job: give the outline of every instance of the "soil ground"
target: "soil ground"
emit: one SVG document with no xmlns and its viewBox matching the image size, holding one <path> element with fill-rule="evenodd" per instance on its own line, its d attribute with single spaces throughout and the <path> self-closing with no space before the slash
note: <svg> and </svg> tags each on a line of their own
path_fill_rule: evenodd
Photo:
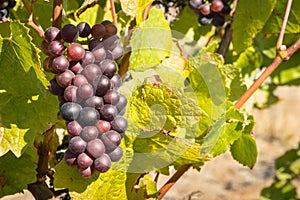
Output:
<svg viewBox="0 0 300 200">
<path fill-rule="evenodd" d="M 230 153 L 228 152 L 207 162 L 200 172 L 192 169 L 186 172 L 166 195 L 163 200 L 254 200 L 259 199 L 260 193 L 263 188 L 271 184 L 275 173 L 274 160 L 283 154 L 287 150 L 296 147 L 300 141 L 300 137 L 298 120 L 300 117 L 300 88 L 292 87 L 282 87 L 275 92 L 280 98 L 279 102 L 268 109 L 260 110 L 248 110 L 255 116 L 256 124 L 254 131 L 254 135 L 256 139 L 259 153 L 257 163 L 252 170 L 241 165 L 232 159 Z M 1 198 L 1 200 L 33 200 L 32 195 L 27 191 L 23 194 L 18 194 Z M 165 176 L 159 177 L 158 188 L 169 178 Z M 298 187 L 298 197 L 300 194 L 300 180 L 296 180 L 295 183 Z M 252 98 L 259 98 L 257 95 Z M 250 99 L 249 105 L 252 105 Z"/>
</svg>

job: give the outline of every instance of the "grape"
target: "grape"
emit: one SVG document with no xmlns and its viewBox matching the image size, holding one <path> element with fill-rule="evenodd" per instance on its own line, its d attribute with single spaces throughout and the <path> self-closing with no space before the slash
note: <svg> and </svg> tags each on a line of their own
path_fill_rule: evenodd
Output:
<svg viewBox="0 0 300 200">
<path fill-rule="evenodd" d="M 69 150 L 67 150 L 64 155 L 64 159 L 66 163 L 70 166 L 76 165 L 77 164 L 76 157 L 77 159 L 77 155 L 73 153 Z"/>
<path fill-rule="evenodd" d="M 110 34 L 113 35 L 117 34 L 117 27 L 115 25 L 111 24 L 105 24 L 107 25 L 103 25 L 105 26 L 106 34 Z"/>
<path fill-rule="evenodd" d="M 91 141 L 92 140 L 96 139 L 99 133 L 97 127 L 95 126 L 85 126 L 82 130 L 81 134 L 80 132 L 80 137 L 87 142 Z"/>
<path fill-rule="evenodd" d="M 116 107 L 120 113 L 123 109 L 124 111 L 127 104 L 127 99 L 124 95 L 120 94 L 119 95 L 119 100 L 117 104 L 116 103 Z"/>
<path fill-rule="evenodd" d="M 105 26 L 101 24 L 97 24 L 93 26 L 91 30 L 91 35 L 92 33 L 93 38 L 97 39 L 101 39 L 104 35 L 106 31 L 105 28 Z"/>
<path fill-rule="evenodd" d="M 68 70 L 66 70 L 66 71 L 62 73 L 57 75 L 56 78 L 56 80 L 59 86 L 63 87 L 61 88 L 66 88 L 67 86 L 71 84 L 73 77 L 75 77 L 75 75 L 72 71 Z"/>
<path fill-rule="evenodd" d="M 105 20 L 100 23 L 105 26 L 109 24 L 112 24 L 112 22 L 108 20 Z"/>
<path fill-rule="evenodd" d="M 109 121 L 111 121 L 117 116 L 118 112 L 117 108 L 115 106 L 108 104 L 106 104 L 102 106 L 100 110 L 100 115 L 102 120 L 103 119 Z"/>
<path fill-rule="evenodd" d="M 85 22 L 80 22 L 77 26 L 77 27 L 79 31 L 79 36 L 82 37 L 87 37 L 89 36 L 91 32 L 91 28 L 89 24 Z"/>
<path fill-rule="evenodd" d="M 102 97 L 95 96 L 91 96 L 93 97 L 88 98 L 85 103 L 87 106 L 95 108 L 98 110 L 104 105 L 104 103 Z"/>
<path fill-rule="evenodd" d="M 50 79 L 50 84 L 49 88 L 48 88 L 51 94 L 59 96 L 57 95 L 63 95 L 64 93 L 64 88 L 60 87 L 57 83 L 55 78 L 54 77 L 51 81 Z"/>
<path fill-rule="evenodd" d="M 117 64 L 113 61 L 108 59 L 104 59 L 106 60 L 101 61 L 99 65 L 101 70 L 103 74 L 104 75 L 108 77 L 108 78 L 112 78 L 115 74 L 117 70 Z"/>
<path fill-rule="evenodd" d="M 77 119 L 79 115 L 79 113 L 81 113 L 82 108 L 79 104 L 71 102 L 66 102 L 68 103 L 64 103 L 60 108 L 60 113 L 63 119 L 65 119 L 67 121 L 72 121 Z"/>
<path fill-rule="evenodd" d="M 213 16 L 212 21 L 211 23 L 215 26 L 223 26 L 225 22 L 225 16 L 221 14 L 217 13 L 214 15 Z"/>
<path fill-rule="evenodd" d="M 208 4 L 204 4 L 200 6 L 200 11 L 203 15 L 207 15 L 210 14 L 211 9 L 210 11 L 210 5 Z"/>
<path fill-rule="evenodd" d="M 100 139 L 101 139 L 105 146 L 106 153 L 109 153 L 116 149 L 120 144 L 121 140 L 121 137 L 119 133 L 113 130 L 109 130 L 111 131 L 108 131 L 102 134 L 101 135 Z"/>
<path fill-rule="evenodd" d="M 100 134 L 101 134 L 110 130 L 111 127 L 110 122 L 103 120 L 99 120 L 96 124 L 96 126 Z"/>
<path fill-rule="evenodd" d="M 9 5 L 9 1 L 7 0 L 1 0 L 0 3 L 0 8 L 5 8 Z"/>
<path fill-rule="evenodd" d="M 85 51 L 85 55 L 82 59 L 81 61 L 83 66 L 94 63 L 95 59 L 95 58 L 93 53 L 89 51 Z"/>
<path fill-rule="evenodd" d="M 224 4 L 224 6 L 222 10 L 221 9 L 221 14 L 228 15 L 230 14 L 231 9 L 229 5 L 228 4 Z"/>
<path fill-rule="evenodd" d="M 118 103 L 120 97 L 118 92 L 114 90 L 110 89 L 111 90 L 108 90 L 106 94 L 103 97 L 104 103 L 106 104 L 110 104 L 114 105 Z"/>
<path fill-rule="evenodd" d="M 8 15 L 9 15 L 9 11 L 8 8 L 3 8 L 1 9 L 0 10 L 0 22 L 4 22 L 7 21 Z"/>
<path fill-rule="evenodd" d="M 85 49 L 83 48 L 81 44 L 75 43 L 71 44 L 67 49 L 67 54 L 69 58 L 70 59 L 76 61 L 78 61 L 82 59 L 83 58 L 84 58 L 85 53 Z"/>
<path fill-rule="evenodd" d="M 105 95 L 109 89 L 110 89 L 111 85 L 109 78 L 104 75 L 101 76 L 97 78 L 93 81 L 93 84 L 96 90 L 96 95 L 101 96 Z"/>
<path fill-rule="evenodd" d="M 112 122 L 111 120 L 111 129 L 112 129 L 120 133 L 125 132 L 127 128 L 128 124 L 126 119 L 125 118 L 121 116 L 117 116 Z"/>
<path fill-rule="evenodd" d="M 66 47 L 64 45 L 61 41 L 57 41 L 56 40 L 52 41 L 49 43 L 48 50 L 51 55 L 56 56 L 62 55 L 64 52 Z"/>
<path fill-rule="evenodd" d="M 91 84 L 87 83 L 85 84 L 83 84 L 79 86 L 77 92 L 78 96 L 85 100 L 86 99 L 87 99 L 93 96 L 94 91 L 93 90 L 93 86 Z"/>
<path fill-rule="evenodd" d="M 97 158 L 101 156 L 102 156 L 105 151 L 105 147 L 103 143 L 100 139 L 96 138 L 97 139 L 94 139 L 88 142 L 87 147 L 87 153 L 93 157 L 93 158 Z"/>
<path fill-rule="evenodd" d="M 81 125 L 76 121 L 72 121 L 68 123 L 67 126 L 67 130 L 70 136 L 77 136 L 81 133 L 82 129 Z"/>
<path fill-rule="evenodd" d="M 52 62 L 52 67 L 55 71 L 60 72 L 64 72 L 68 69 L 69 65 L 69 62 L 67 58 L 63 55 L 57 57 L 55 57 Z"/>
<path fill-rule="evenodd" d="M 200 9 L 200 7 L 202 4 L 202 0 L 189 0 L 189 5 L 194 9 Z"/>
<path fill-rule="evenodd" d="M 85 76 L 89 83 L 91 83 L 95 77 L 96 78 L 98 75 L 99 77 L 102 73 L 101 70 L 99 66 L 95 64 L 90 64 L 86 66 L 85 67 L 81 73 Z"/>
<path fill-rule="evenodd" d="M 102 44 L 99 39 L 93 39 L 88 42 L 88 47 L 90 51 L 92 50 L 99 45 L 103 45 Z"/>
<path fill-rule="evenodd" d="M 215 12 L 219 12 L 223 9 L 224 5 L 222 1 L 220 0 L 212 0 L 211 6 L 211 10 Z"/>
<path fill-rule="evenodd" d="M 113 89 L 117 89 L 121 86 L 122 82 L 121 78 L 119 74 L 115 74 L 110 80 L 111 81 L 111 85 Z"/>
<path fill-rule="evenodd" d="M 43 53 L 44 54 L 48 56 L 52 56 L 51 55 L 49 51 L 49 43 L 47 41 L 43 40 L 41 44 L 41 50 Z"/>
<path fill-rule="evenodd" d="M 70 61 L 69 69 L 75 74 L 81 73 L 83 69 L 83 68 L 80 62 L 76 61 Z"/>
<path fill-rule="evenodd" d="M 92 176 L 93 174 L 94 173 L 92 168 L 90 167 L 88 167 L 84 169 L 80 168 L 79 167 L 79 171 L 81 175 L 81 176 L 87 178 Z"/>
<path fill-rule="evenodd" d="M 60 30 L 56 27 L 50 27 L 46 29 L 44 33 L 45 40 L 48 42 L 50 42 L 54 40 L 60 40 L 61 38 Z"/>
<path fill-rule="evenodd" d="M 75 86 L 79 87 L 80 85 L 87 84 L 88 82 L 85 76 L 81 74 L 77 74 L 77 76 L 76 74 L 72 81 L 72 84 Z"/>
<path fill-rule="evenodd" d="M 111 51 L 107 50 L 106 51 L 106 55 L 105 59 L 112 60 L 114 59 Z"/>
<path fill-rule="evenodd" d="M 73 85 L 69 85 L 71 86 L 68 86 L 65 88 L 64 95 L 65 100 L 69 102 L 80 102 L 81 100 L 81 99 L 77 97 L 77 93 L 78 87 Z"/>
<path fill-rule="evenodd" d="M 102 173 L 103 173 L 109 170 L 109 169 L 111 165 L 111 161 L 108 155 L 107 154 L 103 154 L 102 156 L 94 160 L 94 164 L 93 165 L 96 170 Z"/>
<path fill-rule="evenodd" d="M 80 111 L 77 122 L 78 121 L 82 126 L 91 126 L 95 125 L 97 121 L 98 121 L 100 117 L 99 118 L 99 113 L 95 108 L 89 107 L 85 107 Z"/>
<path fill-rule="evenodd" d="M 108 155 L 110 158 L 112 162 L 116 162 L 120 160 L 122 157 L 123 151 L 121 147 L 117 147 L 117 148 L 108 154 Z"/>
<path fill-rule="evenodd" d="M 93 159 L 85 153 L 80 153 L 77 158 L 77 164 L 79 167 L 80 168 L 85 169 L 89 167 L 93 164 Z"/>
<path fill-rule="evenodd" d="M 199 23 L 202 25 L 206 25 L 211 24 L 212 20 L 212 16 L 210 15 L 205 16 L 201 14 L 200 14 L 198 18 Z"/>
<path fill-rule="evenodd" d="M 102 46 L 104 45 L 100 45 L 96 46 L 95 48 L 93 48 L 91 52 L 92 52 L 95 58 L 95 62 L 100 62 L 106 58 L 106 51 L 104 47 Z"/>
<path fill-rule="evenodd" d="M 75 41 L 77 40 L 79 35 L 79 31 L 77 27 L 71 24 L 68 24 L 64 26 L 61 30 L 61 35 L 63 40 L 70 43 Z"/>
<path fill-rule="evenodd" d="M 113 59 L 116 60 L 120 59 L 123 55 L 124 51 L 123 47 L 119 45 L 117 45 L 112 51 Z"/>
<path fill-rule="evenodd" d="M 111 36 L 105 39 L 102 43 L 105 49 L 112 51 L 113 49 L 119 45 L 120 45 L 120 38 L 118 36 L 114 35 L 112 36 Z"/>
<path fill-rule="evenodd" d="M 52 64 L 54 58 L 52 57 L 47 57 L 43 62 L 43 69 L 47 72 L 48 72 L 56 74 L 59 73 L 53 69 Z"/>
<path fill-rule="evenodd" d="M 7 3 L 9 3 L 8 7 L 11 8 L 12 8 L 16 5 L 16 1 L 12 0 L 11 0 Z"/>
<path fill-rule="evenodd" d="M 69 150 L 73 153 L 77 155 L 84 152 L 86 148 L 87 144 L 80 136 L 74 136 L 76 137 L 72 137 L 69 142 Z"/>
</svg>

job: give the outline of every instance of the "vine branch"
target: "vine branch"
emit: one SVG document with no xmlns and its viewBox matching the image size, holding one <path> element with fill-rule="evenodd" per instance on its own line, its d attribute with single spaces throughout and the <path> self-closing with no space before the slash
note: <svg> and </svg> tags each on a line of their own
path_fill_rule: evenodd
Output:
<svg viewBox="0 0 300 200">
<path fill-rule="evenodd" d="M 292 0 L 288 0 L 286 8 L 284 17 L 283 21 L 279 35 L 276 46 L 276 50 L 280 50 L 283 42 L 284 33 L 286 28 L 286 23 L 287 25 L 288 18 L 290 11 L 292 3 Z"/>
<path fill-rule="evenodd" d="M 53 3 L 53 14 L 52 19 L 53 17 L 52 26 L 59 28 L 60 29 L 61 29 L 62 23 L 62 14 L 63 4 L 63 0 L 54 0 Z"/>
<path fill-rule="evenodd" d="M 117 20 L 115 7 L 114 2 L 114 0 L 110 0 L 111 13 L 112 15 L 113 23 L 117 28 Z"/>
</svg>

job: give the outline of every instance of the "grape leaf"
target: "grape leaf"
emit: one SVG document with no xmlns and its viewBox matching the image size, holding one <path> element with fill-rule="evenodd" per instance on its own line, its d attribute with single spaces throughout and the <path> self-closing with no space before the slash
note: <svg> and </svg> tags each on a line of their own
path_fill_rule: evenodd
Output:
<svg viewBox="0 0 300 200">
<path fill-rule="evenodd" d="M 41 24 L 43 29 L 45 29 L 51 26 L 52 24 L 52 20 L 53 4 L 53 0 L 48 2 L 46 1 L 33 1 L 32 4 L 32 8 L 34 15 L 34 16 L 39 23 Z"/>
<path fill-rule="evenodd" d="M 252 37 L 260 31 L 261 31 L 265 23 L 269 18 L 276 4 L 276 0 L 266 0 L 256 1 L 248 0 L 244 0 L 238 2 L 234 16 L 232 27 L 233 41 L 232 39 L 233 45 L 233 49 L 236 53 L 240 53 L 252 44 Z"/>
<path fill-rule="evenodd" d="M 269 19 L 266 23 L 262 31 L 264 33 L 270 34 L 268 33 L 274 34 L 279 33 L 281 28 L 284 17 L 285 12 L 287 3 L 287 0 L 283 0 L 279 1 L 276 1 L 276 4 L 274 9 Z M 288 19 L 288 21 L 287 25 L 285 29 L 285 34 L 293 34 L 300 33 L 300 23 L 299 25 L 300 17 L 300 4 L 296 2 L 293 2 L 291 8 Z"/>
<path fill-rule="evenodd" d="M 126 200 L 126 190 L 125 185 L 126 177 L 126 173 L 123 169 L 122 162 L 118 163 L 113 163 L 111 169 L 105 173 L 95 173 L 92 177 L 88 178 L 83 178 L 76 167 L 71 167 L 67 165 L 63 160 L 55 167 L 56 171 L 55 176 L 55 184 L 54 182 L 56 188 L 69 188 L 70 193 L 73 198 L 80 200 L 91 199 L 91 200 L 102 199 L 115 199 Z"/>
<path fill-rule="evenodd" d="M 151 8 L 148 19 L 142 24 L 140 24 L 138 28 L 133 32 L 130 42 L 132 50 L 130 58 L 130 66 L 131 70 L 138 71 L 142 71 L 152 67 L 158 64 L 171 54 L 172 47 L 173 43 L 170 28 L 167 21 L 165 19 L 164 14 L 160 10 L 156 8 Z"/>
<path fill-rule="evenodd" d="M 136 17 L 137 24 L 141 23 L 142 21 L 142 16 L 143 12 L 147 5 L 148 5 L 154 0 L 120 0 L 122 8 L 123 11 L 128 15 L 133 16 L 131 17 Z"/>
<path fill-rule="evenodd" d="M 0 82 L 0 88 L 3 92 L 0 93 L 0 122 L 4 128 L 8 128 L 14 123 L 19 129 L 29 129 L 24 136 L 25 141 L 30 144 L 33 142 L 35 135 L 42 132 L 49 127 L 48 123 L 50 122 L 55 123 L 57 116 L 57 109 L 58 103 L 55 97 L 51 95 L 46 89 L 46 85 L 49 84 L 47 80 L 39 67 L 40 65 L 36 47 L 31 42 L 31 37 L 29 36 L 28 29 L 18 21 L 9 22 L 10 36 L 2 38 L 0 35 L 1 52 L 0 57 L 0 67 L 2 75 Z"/>
<path fill-rule="evenodd" d="M 84 21 L 90 24 L 91 26 L 101 22 L 103 20 L 104 12 L 102 10 L 104 9 L 98 4 L 95 5 L 87 9 L 83 12 L 81 13 L 82 10 L 81 9 L 82 7 L 76 11 L 76 13 L 75 18 L 78 23 L 81 21 Z"/>
<path fill-rule="evenodd" d="M 10 151 L 0 158 L 0 197 L 7 196 L 5 195 L 10 195 L 21 192 L 25 189 L 27 189 L 27 184 L 36 181 L 36 165 L 35 161 L 37 160 L 35 148 L 27 148 L 25 153 L 23 153 L 21 157 L 18 158 Z"/>
<path fill-rule="evenodd" d="M 26 144 L 26 143 L 24 140 L 24 136 L 28 129 L 19 129 L 16 125 L 12 124 L 11 125 L 11 129 L 5 128 L 1 128 L 0 126 L 0 156 L 4 155 L 6 153 L 10 150 L 13 152 L 16 157 L 20 157 L 21 155 L 21 151 Z"/>
</svg>

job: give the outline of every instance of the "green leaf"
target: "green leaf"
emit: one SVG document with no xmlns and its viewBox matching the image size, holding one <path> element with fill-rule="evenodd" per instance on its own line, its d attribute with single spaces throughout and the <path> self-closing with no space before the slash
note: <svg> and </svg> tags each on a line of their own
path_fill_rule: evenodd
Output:
<svg viewBox="0 0 300 200">
<path fill-rule="evenodd" d="M 84 21 L 90 24 L 91 26 L 101 22 L 102 21 L 103 21 L 104 14 L 103 9 L 99 4 L 97 4 L 89 8 L 88 8 L 78 16 L 78 13 L 81 12 L 82 9 L 81 8 L 86 4 L 83 4 L 80 9 L 77 10 L 75 16 L 76 21 L 79 23 L 79 22 Z"/>
<path fill-rule="evenodd" d="M 0 158 L 0 197 L 17 193 L 23 192 L 23 190 L 27 189 L 27 184 L 36 181 L 36 153 L 35 149 L 31 148 L 27 148 L 26 152 L 22 154 L 22 156 L 18 158 L 10 151 Z"/>
<path fill-rule="evenodd" d="M 83 178 L 76 167 L 71 167 L 67 165 L 63 160 L 55 167 L 56 171 L 55 176 L 55 188 L 69 188 L 70 193 L 72 197 L 78 200 L 84 200 L 88 199 L 92 200 L 105 199 L 115 199 L 126 200 L 126 187 L 125 189 L 126 173 L 122 169 L 118 168 L 118 163 L 113 163 L 113 164 L 110 170 L 104 173 L 95 173 L 92 177 L 88 178 Z"/>
<path fill-rule="evenodd" d="M 262 31 L 264 33 L 270 34 L 275 34 L 279 33 L 282 25 L 287 4 L 287 0 L 277 0 L 276 3 L 275 7 L 269 19 L 266 23 Z M 289 34 L 291 33 L 293 34 L 300 33 L 300 23 L 299 25 L 300 17 L 300 4 L 294 1 L 292 4 L 288 19 L 288 21 L 287 25 L 285 29 L 285 34 Z"/>
<path fill-rule="evenodd" d="M 257 148 L 255 140 L 251 135 L 247 134 L 242 134 L 241 137 L 236 140 L 231 147 L 231 149 L 230 149 L 232 157 L 240 163 L 251 168 L 255 165 L 257 157 L 258 151 L 257 153 Z"/>
<path fill-rule="evenodd" d="M 42 27 L 44 30 L 49 27 L 52 26 L 52 20 L 53 4 L 53 0 L 49 1 L 34 1 L 32 4 L 32 8 L 34 15 L 34 16 L 38 22 L 42 25 Z"/>
<path fill-rule="evenodd" d="M 13 152 L 16 157 L 20 157 L 21 155 L 21 151 L 26 144 L 25 139 L 24 141 L 24 136 L 28 129 L 19 129 L 16 125 L 12 124 L 11 125 L 11 129 L 4 128 L 0 128 L 0 137 L 0 156 L 4 155 L 6 153 L 10 150 Z"/>
<path fill-rule="evenodd" d="M 141 23 L 142 22 L 142 18 L 143 12 L 147 5 L 148 5 L 154 0 L 120 0 L 122 8 L 122 9 L 126 14 L 131 16 L 132 17 L 136 17 L 137 24 Z"/>
<path fill-rule="evenodd" d="M 24 136 L 25 141 L 30 144 L 32 143 L 36 134 L 41 133 L 46 129 L 49 128 L 48 122 L 55 123 L 57 116 L 58 100 L 47 91 L 46 86 L 49 84 L 44 75 L 39 67 L 40 65 L 36 47 L 32 44 L 27 28 L 18 21 L 9 22 L 10 36 L 8 37 L 0 38 L 0 46 L 1 50 L 0 59 L 1 78 L 0 79 L 0 90 L 3 90 L 0 94 L 0 121 L 4 128 L 10 128 L 11 124 L 15 124 L 19 129 L 29 129 Z"/>
<path fill-rule="evenodd" d="M 133 33 L 130 42 L 132 50 L 130 58 L 130 66 L 131 70 L 138 71 L 143 71 L 156 65 L 161 63 L 166 57 L 170 56 L 173 44 L 172 39 L 170 28 L 167 21 L 165 19 L 164 14 L 160 10 L 156 8 L 152 8 L 149 13 L 149 16 L 145 23 L 139 25 L 139 26 Z"/>
<path fill-rule="evenodd" d="M 236 9 L 232 26 L 233 36 L 233 49 L 236 53 L 240 53 L 252 44 L 252 37 L 260 31 L 261 31 L 265 23 L 269 18 L 275 6 L 276 0 L 264 0 L 258 1 L 248 0 L 244 0 L 238 2 Z"/>
</svg>

